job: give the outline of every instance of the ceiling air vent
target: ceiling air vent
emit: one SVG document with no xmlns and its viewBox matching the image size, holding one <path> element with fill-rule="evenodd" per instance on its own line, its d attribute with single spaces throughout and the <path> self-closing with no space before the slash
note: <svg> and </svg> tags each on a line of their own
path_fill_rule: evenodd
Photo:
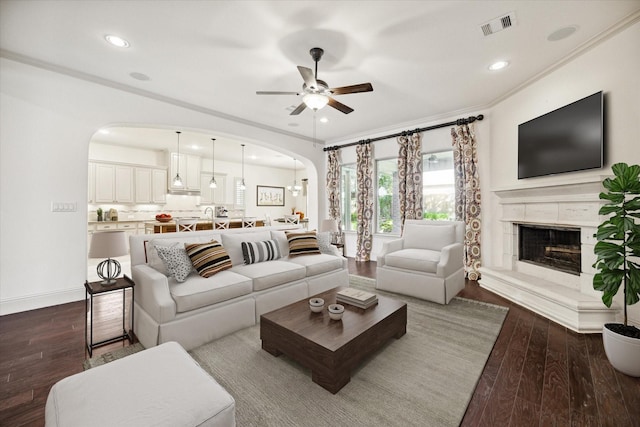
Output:
<svg viewBox="0 0 640 427">
<path fill-rule="evenodd" d="M 505 15 L 494 19 L 480 26 L 482 32 L 484 36 L 488 36 L 495 33 L 506 29 L 516 25 L 516 17 L 514 12 Z"/>
</svg>

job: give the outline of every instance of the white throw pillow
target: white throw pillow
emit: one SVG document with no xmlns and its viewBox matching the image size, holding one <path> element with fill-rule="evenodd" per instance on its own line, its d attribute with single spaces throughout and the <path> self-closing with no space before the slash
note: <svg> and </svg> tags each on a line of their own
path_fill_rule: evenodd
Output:
<svg viewBox="0 0 640 427">
<path fill-rule="evenodd" d="M 169 274 L 174 276 L 176 280 L 181 283 L 184 282 L 193 269 L 193 266 L 191 261 L 184 246 L 177 243 L 170 246 L 155 246 L 158 255 L 164 262 L 167 270 Z"/>
</svg>

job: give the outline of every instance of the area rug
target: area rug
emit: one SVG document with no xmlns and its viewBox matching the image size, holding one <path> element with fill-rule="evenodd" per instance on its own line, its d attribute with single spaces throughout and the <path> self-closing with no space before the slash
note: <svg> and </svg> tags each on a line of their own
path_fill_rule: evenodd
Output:
<svg viewBox="0 0 640 427">
<path fill-rule="evenodd" d="M 397 340 L 392 340 L 352 372 L 351 381 L 334 395 L 311 381 L 311 372 L 284 356 L 275 357 L 261 349 L 258 325 L 240 331 L 190 351 L 191 356 L 224 387 L 236 399 L 236 418 L 238 426 L 307 426 L 330 425 L 373 426 L 457 426 L 461 421 L 507 313 L 507 308 L 455 297 L 447 306 L 375 290 L 375 280 L 351 275 L 350 282 L 351 286 L 390 296 L 407 302 L 408 308 L 407 334 Z M 109 359 L 118 358 L 112 354 Z"/>
</svg>

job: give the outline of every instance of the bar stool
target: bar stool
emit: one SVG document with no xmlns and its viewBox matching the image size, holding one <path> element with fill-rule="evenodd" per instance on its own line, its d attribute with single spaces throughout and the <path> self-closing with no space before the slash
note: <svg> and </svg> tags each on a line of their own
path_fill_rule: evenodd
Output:
<svg viewBox="0 0 640 427">
<path fill-rule="evenodd" d="M 176 218 L 176 232 L 187 232 L 196 231 L 197 225 L 199 221 L 198 218 Z"/>
<path fill-rule="evenodd" d="M 254 217 L 243 217 L 242 220 L 242 228 L 252 228 L 256 227 L 256 218 Z"/>
<path fill-rule="evenodd" d="M 214 229 L 229 229 L 230 222 L 229 219 L 216 219 L 213 224 L 214 224 Z"/>
</svg>

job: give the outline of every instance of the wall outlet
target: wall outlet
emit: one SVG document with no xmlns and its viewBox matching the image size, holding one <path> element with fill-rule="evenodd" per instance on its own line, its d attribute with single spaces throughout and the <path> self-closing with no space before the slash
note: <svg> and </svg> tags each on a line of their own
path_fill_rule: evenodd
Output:
<svg viewBox="0 0 640 427">
<path fill-rule="evenodd" d="M 77 210 L 77 203 L 75 202 L 51 202 L 51 211 L 54 212 L 76 212 Z"/>
</svg>

